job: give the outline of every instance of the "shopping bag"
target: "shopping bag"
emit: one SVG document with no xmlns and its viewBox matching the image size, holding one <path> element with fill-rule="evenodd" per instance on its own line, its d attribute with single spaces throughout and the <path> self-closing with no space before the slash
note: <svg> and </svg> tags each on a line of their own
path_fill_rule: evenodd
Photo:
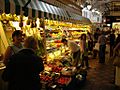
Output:
<svg viewBox="0 0 120 90">
<path fill-rule="evenodd" d="M 96 43 L 94 49 L 95 50 L 99 51 L 99 43 Z"/>
</svg>

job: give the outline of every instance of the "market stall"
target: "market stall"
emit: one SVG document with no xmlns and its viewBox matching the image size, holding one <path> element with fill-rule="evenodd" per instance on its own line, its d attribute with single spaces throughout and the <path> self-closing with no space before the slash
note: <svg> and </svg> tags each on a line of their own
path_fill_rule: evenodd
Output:
<svg viewBox="0 0 120 90">
<path fill-rule="evenodd" d="M 12 31 L 16 28 L 22 30 L 25 35 L 26 33 L 26 36 L 32 36 L 30 35 L 37 37 L 39 41 L 39 49 L 37 53 L 37 55 L 44 57 L 45 56 L 46 58 L 44 59 L 45 71 L 40 74 L 41 80 L 44 85 L 46 85 L 46 88 L 67 88 L 72 81 L 72 80 L 76 79 L 82 82 L 83 79 L 83 82 L 86 78 L 86 74 L 85 70 L 84 73 L 80 71 L 79 73 L 77 69 L 77 68 L 72 66 L 69 62 L 71 62 L 71 58 L 70 54 L 68 55 L 64 54 L 67 53 L 69 53 L 69 50 L 66 48 L 64 46 L 61 42 L 61 38 L 65 35 L 64 31 L 65 27 L 69 30 L 72 30 L 71 26 L 72 27 L 74 27 L 74 29 L 80 29 L 79 23 L 78 25 L 76 24 L 67 22 L 59 21 L 54 21 L 46 19 L 35 19 L 37 20 L 31 19 L 26 18 L 28 17 L 22 16 L 18 16 L 14 17 L 17 18 L 16 21 L 10 21 L 9 19 L 9 24 L 3 23 L 2 21 L 2 25 L 5 27 L 1 26 L 4 30 L 3 31 L 5 35 L 6 36 L 8 31 L 12 33 Z M 7 40 L 8 42 L 9 40 L 8 45 L 11 43 L 11 39 L 9 34 L 9 37 L 6 37 L 6 42 Z M 7 31 L 6 27 L 8 27 L 7 24 L 12 28 L 8 29 Z M 71 39 L 71 37 L 67 36 L 68 39 Z M 41 41 L 45 42 L 42 45 Z M 72 32 L 73 36 L 75 35 Z M 73 40 L 75 38 L 74 36 Z M 7 19 L 7 14 L 6 17 Z M 11 17 L 13 16 L 12 14 Z M 75 30 L 73 31 L 76 32 Z M 5 21 L 4 19 L 3 21 Z M 77 36 L 76 38 L 78 38 Z"/>
<path fill-rule="evenodd" d="M 89 20 L 85 22 L 86 18 L 80 19 L 83 17 L 75 18 L 68 17 L 64 10 L 59 8 L 52 9 L 56 7 L 51 6 L 42 2 L 37 2 L 39 3 L 37 7 L 34 5 L 38 4 L 33 0 L 28 6 L 26 10 L 27 11 L 21 12 L 23 6 L 24 8 L 24 3 L 20 0 L 16 0 L 16 2 L 8 2 L 5 0 L 5 2 L 2 1 L 3 5 L 8 5 L 8 7 L 14 4 L 15 8 L 16 9 L 12 11 L 14 12 L 10 12 L 13 10 L 7 10 L 6 8 L 7 6 L 2 10 L 6 12 L 0 15 L 0 21 L 1 34 L 0 45 L 3 48 L 0 48 L 1 52 L 0 53 L 4 53 L 6 49 L 7 46 L 11 44 L 12 38 L 11 40 L 11 35 L 14 30 L 22 30 L 25 35 L 28 36 L 33 36 L 37 38 L 39 43 L 39 48 L 36 52 L 37 55 L 42 57 L 43 59 L 44 57 L 44 63 L 45 69 L 41 74 L 40 72 L 41 83 L 47 88 L 67 88 L 71 82 L 75 82 L 73 81 L 75 80 L 81 83 L 86 79 L 87 72 L 80 67 L 78 71 L 78 67 L 73 67 L 70 62 L 72 58 L 71 57 L 68 48 L 64 46 L 61 42 L 61 39 L 64 37 L 70 40 L 74 40 L 79 43 L 79 39 L 80 35 L 84 33 L 86 34 L 91 31 L 92 26 Z M 44 5 L 50 6 L 52 11 L 51 11 L 47 8 L 46 10 Z M 38 6 L 41 5 L 44 7 L 42 10 Z M 59 12 L 58 13 L 57 9 L 59 10 Z M 19 10 L 19 13 L 16 11 Z M 5 14 L 8 13 L 10 14 Z M 28 16 L 31 15 L 33 16 Z"/>
</svg>

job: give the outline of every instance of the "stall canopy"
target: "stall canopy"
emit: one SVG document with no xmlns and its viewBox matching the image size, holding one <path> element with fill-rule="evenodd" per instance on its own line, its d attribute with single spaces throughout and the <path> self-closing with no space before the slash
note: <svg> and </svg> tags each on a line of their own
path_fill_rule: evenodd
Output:
<svg viewBox="0 0 120 90">
<path fill-rule="evenodd" d="M 31 2 L 26 6 L 28 7 L 24 8 L 24 12 L 23 13 L 23 8 L 25 4 L 26 4 L 28 0 L 0 0 L 1 5 L 0 6 L 0 11 L 3 12 L 7 13 L 8 15 L 8 13 L 20 15 L 23 14 L 26 16 L 33 17 L 37 17 L 42 18 L 40 17 L 44 18 L 43 17 L 50 19 L 57 19 L 64 20 L 68 20 L 69 18 L 68 13 L 67 15 L 66 10 L 63 9 L 52 5 L 50 5 L 44 2 L 37 0 L 31 0 Z"/>
<path fill-rule="evenodd" d="M 31 1 L 27 6 L 26 8 L 23 8 L 28 1 L 29 0 L 0 0 L 0 11 L 1 13 L 4 12 L 8 14 L 8 13 L 20 15 L 25 14 L 23 15 L 31 17 L 35 18 L 33 17 L 45 18 L 49 19 L 62 20 L 69 20 L 71 19 L 73 21 L 78 20 L 76 21 L 80 21 L 81 24 L 91 24 L 91 22 L 88 18 L 82 17 L 82 16 L 69 11 L 63 9 L 52 5 L 46 3 L 39 0 L 31 0 Z"/>
<path fill-rule="evenodd" d="M 69 15 L 70 19 L 77 20 L 81 23 L 79 24 L 92 24 L 92 22 L 87 18 L 82 16 L 69 11 L 67 11 L 68 15 Z"/>
</svg>

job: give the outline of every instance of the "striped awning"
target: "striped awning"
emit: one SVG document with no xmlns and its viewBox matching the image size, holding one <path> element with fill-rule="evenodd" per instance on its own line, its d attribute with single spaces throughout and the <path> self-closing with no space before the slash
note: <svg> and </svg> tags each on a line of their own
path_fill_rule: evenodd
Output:
<svg viewBox="0 0 120 90">
<path fill-rule="evenodd" d="M 31 0 L 31 2 L 27 5 L 26 9 L 25 7 L 23 12 L 23 7 L 24 7 L 28 0 L 0 0 L 0 5 L 1 3 L 0 8 L 0 13 L 1 11 L 7 13 L 8 15 L 8 13 L 20 15 L 24 14 L 25 16 L 34 17 L 45 18 L 52 19 L 56 19 L 60 20 L 69 19 L 69 17 L 65 10 L 61 8 L 54 6 L 38 0 Z"/>
<path fill-rule="evenodd" d="M 22 9 L 27 2 L 27 0 L 0 0 L 0 5 L 1 3 L 0 8 L 4 13 L 9 14 L 9 13 L 14 14 L 20 15 L 24 14 L 26 16 L 30 16 L 33 15 L 29 12 L 31 12 L 31 9 L 27 8 L 29 7 L 25 8 L 25 10 L 23 13 L 23 9 Z"/>
<path fill-rule="evenodd" d="M 35 2 L 37 2 L 38 8 L 38 10 L 48 13 L 50 13 L 48 14 L 53 16 L 51 17 L 58 19 L 63 19 L 60 17 L 64 17 L 69 18 L 69 17 L 66 12 L 66 11 L 61 8 L 48 4 L 44 2 L 40 1 L 36 0 L 38 1 L 32 0 Z"/>
<path fill-rule="evenodd" d="M 77 20 L 80 22 L 78 23 L 85 24 L 92 24 L 92 22 L 87 18 L 80 15 L 76 14 L 72 12 L 67 11 L 68 15 L 69 15 L 70 19 Z"/>
</svg>

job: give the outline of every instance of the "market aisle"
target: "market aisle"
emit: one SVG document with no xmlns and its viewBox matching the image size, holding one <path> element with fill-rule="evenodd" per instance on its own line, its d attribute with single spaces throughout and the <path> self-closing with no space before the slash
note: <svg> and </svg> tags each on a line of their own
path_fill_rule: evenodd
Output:
<svg viewBox="0 0 120 90">
<path fill-rule="evenodd" d="M 112 83 L 112 82 L 114 78 L 114 71 L 115 67 L 113 66 L 111 62 L 108 62 L 108 59 L 106 59 L 106 63 L 104 64 L 102 64 L 98 63 L 98 58 L 96 59 L 91 59 L 89 60 L 91 68 L 88 70 L 88 74 L 87 79 L 84 85 L 85 86 L 83 86 L 80 88 L 76 90 L 120 90 L 118 89 L 117 89 L 115 85 L 113 84 Z M 108 58 L 108 55 L 105 56 L 107 56 L 106 58 Z"/>
</svg>

